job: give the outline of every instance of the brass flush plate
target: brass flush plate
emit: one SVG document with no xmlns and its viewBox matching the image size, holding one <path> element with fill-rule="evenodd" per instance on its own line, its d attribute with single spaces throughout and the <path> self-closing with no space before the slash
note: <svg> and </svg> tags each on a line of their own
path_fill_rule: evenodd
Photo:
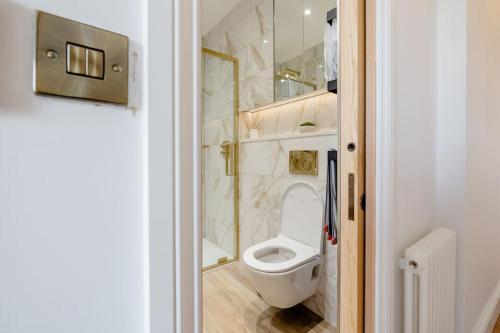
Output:
<svg viewBox="0 0 500 333">
<path fill-rule="evenodd" d="M 38 11 L 36 15 L 36 42 L 34 56 L 34 92 L 36 93 L 79 98 L 125 105 L 128 104 L 128 57 L 129 41 L 126 36 L 107 31 L 43 12 Z"/>
<path fill-rule="evenodd" d="M 318 176 L 318 151 L 314 150 L 302 150 L 298 151 L 289 151 L 289 173 L 297 175 L 305 175 Z"/>
</svg>

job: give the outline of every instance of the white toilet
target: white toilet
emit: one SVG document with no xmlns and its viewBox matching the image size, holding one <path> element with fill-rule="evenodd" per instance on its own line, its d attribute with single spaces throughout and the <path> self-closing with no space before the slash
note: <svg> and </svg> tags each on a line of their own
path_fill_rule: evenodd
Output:
<svg viewBox="0 0 500 333">
<path fill-rule="evenodd" d="M 270 305 L 280 308 L 289 308 L 301 302 L 316 293 L 319 286 L 322 269 L 323 239 L 323 203 L 319 194 L 309 185 L 302 183 L 297 183 L 290 186 L 285 193 L 282 202 L 282 208 L 280 216 L 280 234 L 276 237 L 250 247 L 243 253 L 243 260 L 247 267 L 256 290 L 263 300 Z"/>
</svg>

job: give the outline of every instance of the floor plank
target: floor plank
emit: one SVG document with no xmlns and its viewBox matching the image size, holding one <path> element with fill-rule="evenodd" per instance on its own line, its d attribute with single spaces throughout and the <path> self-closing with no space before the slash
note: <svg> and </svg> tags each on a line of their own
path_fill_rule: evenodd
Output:
<svg viewBox="0 0 500 333">
<path fill-rule="evenodd" d="M 203 333 L 210 333 L 320 333 L 337 333 L 336 329 L 329 324 L 320 317 L 302 305 L 297 306 L 290 309 L 282 310 L 269 306 L 259 298 L 253 289 L 251 282 L 245 271 L 246 267 L 240 263 L 235 263 L 203 273 Z"/>
<path fill-rule="evenodd" d="M 500 316 L 497 320 L 497 321 L 492 333 L 500 333 Z"/>
</svg>

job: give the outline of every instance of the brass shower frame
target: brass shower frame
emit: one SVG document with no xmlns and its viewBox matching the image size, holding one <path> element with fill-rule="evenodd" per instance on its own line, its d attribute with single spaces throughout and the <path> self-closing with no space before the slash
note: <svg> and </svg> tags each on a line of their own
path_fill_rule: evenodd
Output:
<svg viewBox="0 0 500 333">
<path fill-rule="evenodd" d="M 233 182 L 234 226 L 234 240 L 235 238 L 234 247 L 234 259 L 224 261 L 216 264 L 201 268 L 203 272 L 229 264 L 238 261 L 240 256 L 239 249 L 240 245 L 239 232 L 239 185 L 239 58 L 210 49 L 206 48 L 202 48 L 202 54 L 213 56 L 233 63 L 234 88 L 233 91 L 234 96 L 233 115 L 233 132 L 232 157 Z"/>
</svg>

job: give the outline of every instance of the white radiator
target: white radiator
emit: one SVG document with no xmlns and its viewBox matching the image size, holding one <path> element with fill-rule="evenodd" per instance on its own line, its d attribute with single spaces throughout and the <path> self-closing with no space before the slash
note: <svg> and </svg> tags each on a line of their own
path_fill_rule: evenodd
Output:
<svg viewBox="0 0 500 333">
<path fill-rule="evenodd" d="M 434 231 L 405 250 L 405 256 L 401 261 L 400 265 L 404 272 L 404 333 L 454 333 L 455 276 L 456 242 L 456 233 L 452 230 L 441 228 Z"/>
</svg>

